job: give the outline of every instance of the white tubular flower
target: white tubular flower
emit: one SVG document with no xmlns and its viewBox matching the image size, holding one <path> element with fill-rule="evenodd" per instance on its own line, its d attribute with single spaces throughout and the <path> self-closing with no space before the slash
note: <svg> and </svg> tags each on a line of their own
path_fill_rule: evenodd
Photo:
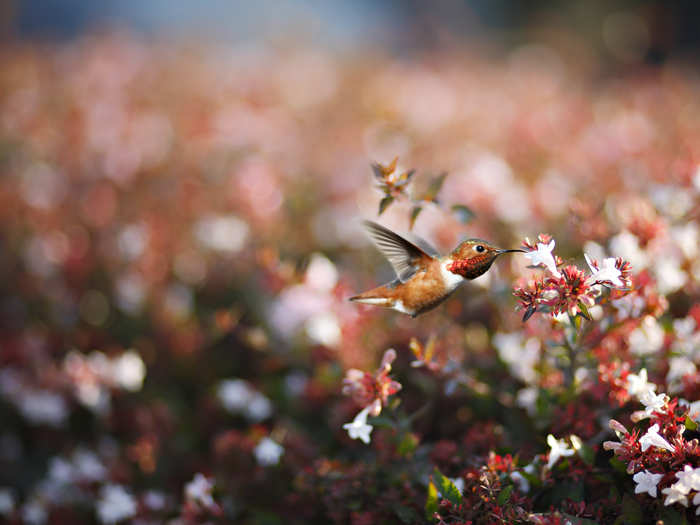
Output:
<svg viewBox="0 0 700 525">
<path fill-rule="evenodd" d="M 621 272 L 616 266 L 616 258 L 605 258 L 602 263 L 602 267 L 598 268 L 597 262 L 589 258 L 588 254 L 584 254 L 585 259 L 592 273 L 592 274 L 588 279 L 589 283 L 598 283 L 602 284 L 606 283 L 610 283 L 615 286 L 619 287 L 623 287 L 624 283 L 620 280 Z"/>
<path fill-rule="evenodd" d="M 640 370 L 639 374 L 629 374 L 627 378 L 628 382 L 627 386 L 628 392 L 631 396 L 636 396 L 639 398 L 647 392 L 654 392 L 657 388 L 655 384 L 648 382 L 647 370 L 644 368 Z"/>
<path fill-rule="evenodd" d="M 665 507 L 675 503 L 679 503 L 686 507 L 688 506 L 687 493 L 684 493 L 681 486 L 677 483 L 667 488 L 662 489 L 661 493 L 666 494 L 666 498 L 664 502 Z"/>
<path fill-rule="evenodd" d="M 537 244 L 537 250 L 535 250 L 525 253 L 525 257 L 529 259 L 532 265 L 535 266 L 542 264 L 549 270 L 551 274 L 557 278 L 561 277 L 561 273 L 557 270 L 555 260 L 551 252 L 555 246 L 555 241 L 553 238 L 548 244 L 540 243 Z"/>
<path fill-rule="evenodd" d="M 649 428 L 645 434 L 639 440 L 642 452 L 644 452 L 651 446 L 667 450 L 671 452 L 675 452 L 675 447 L 674 447 L 660 435 L 658 434 L 659 428 L 659 424 L 655 424 Z"/>
<path fill-rule="evenodd" d="M 549 460 L 548 458 L 547 468 L 549 469 L 562 457 L 572 456 L 576 450 L 569 448 L 564 439 L 558 440 L 550 433 L 547 437 L 547 443 L 550 447 Z"/>
<path fill-rule="evenodd" d="M 647 493 L 652 497 L 657 497 L 657 486 L 659 482 L 663 477 L 663 474 L 655 474 L 645 470 L 646 471 L 636 473 L 633 478 L 636 484 L 635 490 L 635 494 Z"/>
<path fill-rule="evenodd" d="M 370 435 L 373 429 L 373 425 L 367 424 L 367 417 L 371 408 L 371 404 L 358 413 L 352 422 L 344 424 L 343 428 L 347 430 L 348 434 L 351 439 L 361 439 L 366 444 L 370 444 Z"/>
<path fill-rule="evenodd" d="M 675 474 L 679 481 L 678 480 L 677 485 L 679 483 L 686 487 L 687 489 L 686 493 L 691 490 L 700 491 L 700 468 L 694 468 L 689 465 L 685 465 L 684 470 L 679 472 Z"/>
</svg>

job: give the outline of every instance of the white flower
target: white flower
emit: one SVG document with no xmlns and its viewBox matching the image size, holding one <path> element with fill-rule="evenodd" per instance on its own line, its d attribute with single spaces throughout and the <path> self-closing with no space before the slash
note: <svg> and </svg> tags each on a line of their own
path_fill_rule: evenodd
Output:
<svg viewBox="0 0 700 525">
<path fill-rule="evenodd" d="M 649 262 L 647 252 L 639 246 L 639 239 L 633 234 L 627 231 L 623 231 L 611 239 L 609 245 L 610 253 L 614 253 L 618 254 L 631 264 L 637 270 L 641 270 L 647 267 Z"/>
<path fill-rule="evenodd" d="M 686 507 L 688 506 L 688 503 L 686 495 L 682 490 L 682 488 L 677 483 L 667 488 L 662 489 L 661 493 L 666 494 L 666 498 L 664 502 L 665 507 L 675 503 L 679 503 Z"/>
<path fill-rule="evenodd" d="M 251 387 L 247 381 L 240 379 L 228 379 L 220 382 L 217 391 L 217 396 L 225 409 L 231 413 L 235 414 L 242 413 L 249 419 L 256 422 L 261 421 L 269 417 L 273 411 L 273 406 L 269 399 L 262 394 Z"/>
<path fill-rule="evenodd" d="M 0 516 L 5 516 L 9 514 L 14 510 L 15 502 L 12 490 L 8 488 L 0 488 Z"/>
<path fill-rule="evenodd" d="M 688 416 L 693 420 L 693 421 L 700 422 L 700 400 L 689 404 Z"/>
<path fill-rule="evenodd" d="M 515 482 L 521 492 L 525 493 L 529 492 L 530 488 L 530 483 L 519 471 L 515 471 L 510 474 L 511 479 Z"/>
<path fill-rule="evenodd" d="M 550 447 L 549 460 L 548 458 L 547 468 L 549 469 L 562 457 L 572 456 L 576 450 L 569 448 L 564 439 L 558 440 L 550 433 L 547 437 L 547 443 Z"/>
<path fill-rule="evenodd" d="M 651 316 L 646 316 L 642 321 L 639 327 L 629 334 L 628 339 L 631 351 L 635 354 L 641 356 L 653 354 L 659 351 L 663 346 L 665 334 L 663 329 L 657 321 Z"/>
<path fill-rule="evenodd" d="M 461 478 L 448 478 L 454 485 L 458 490 L 460 494 L 461 495 L 464 491 L 465 486 L 465 482 L 463 478 L 459 477 Z"/>
<path fill-rule="evenodd" d="M 97 502 L 97 511 L 100 521 L 107 524 L 116 523 L 127 518 L 133 517 L 136 513 L 137 507 L 135 499 L 120 485 L 106 485 L 101 489 L 100 498 Z"/>
<path fill-rule="evenodd" d="M 264 437 L 254 449 L 254 454 L 258 463 L 264 466 L 269 466 L 278 464 L 281 457 L 284 452 L 284 448 L 269 437 Z"/>
<path fill-rule="evenodd" d="M 548 244 L 540 243 L 537 244 L 537 249 L 524 254 L 529 259 L 532 265 L 535 266 L 542 264 L 557 278 L 561 278 L 561 275 L 557 269 L 554 257 L 551 253 L 555 246 L 555 241 L 553 238 Z"/>
<path fill-rule="evenodd" d="M 373 430 L 373 426 L 367 423 L 367 417 L 371 407 L 370 405 L 358 413 L 352 422 L 344 424 L 343 428 L 347 430 L 348 434 L 351 439 L 361 439 L 366 444 L 370 444 L 370 434 Z"/>
<path fill-rule="evenodd" d="M 67 420 L 69 411 L 66 403 L 63 397 L 50 391 L 40 390 L 26 390 L 18 400 L 18 407 L 24 416 L 30 423 L 37 424 L 45 424 L 56 427 L 60 426 Z"/>
<path fill-rule="evenodd" d="M 640 370 L 639 374 L 628 374 L 628 384 L 627 386 L 628 392 L 631 396 L 640 396 L 647 392 L 654 392 L 657 388 L 655 384 L 648 382 L 648 377 L 646 367 Z"/>
<path fill-rule="evenodd" d="M 22 516 L 23 522 L 32 525 L 42 525 L 47 522 L 48 513 L 41 501 L 34 497 L 22 507 Z"/>
<path fill-rule="evenodd" d="M 146 367 L 140 355 L 134 350 L 128 350 L 119 357 L 112 360 L 112 376 L 114 381 L 124 389 L 132 392 L 139 391 L 142 387 L 143 381 L 146 374 Z"/>
<path fill-rule="evenodd" d="M 656 394 L 650 390 L 645 391 L 639 397 L 640 402 L 645 406 L 645 411 L 634 412 L 634 420 L 638 421 L 652 416 L 654 412 L 662 412 L 669 399 L 665 393 Z"/>
<path fill-rule="evenodd" d="M 635 489 L 635 494 L 647 493 L 653 497 L 657 497 L 657 486 L 659 482 L 663 477 L 663 474 L 658 474 L 650 473 L 647 469 L 643 472 L 639 472 L 634 475 L 633 479 L 637 485 Z"/>
<path fill-rule="evenodd" d="M 688 279 L 688 275 L 680 267 L 682 262 L 674 257 L 659 257 L 655 262 L 653 268 L 656 279 L 656 284 L 659 292 L 665 295 L 675 292 L 685 285 Z"/>
<path fill-rule="evenodd" d="M 655 424 L 649 428 L 645 434 L 639 440 L 642 452 L 644 452 L 651 446 L 656 446 L 654 447 L 665 449 L 671 452 L 675 452 L 675 448 L 665 440 L 662 436 L 658 434 L 659 428 L 659 424 Z"/>
<path fill-rule="evenodd" d="M 693 468 L 689 465 L 685 465 L 684 470 L 675 474 L 679 480 L 677 484 L 679 483 L 687 488 L 686 493 L 692 490 L 700 491 L 700 468 Z"/>
<path fill-rule="evenodd" d="M 587 280 L 591 283 L 602 283 L 609 282 L 613 284 L 614 286 L 623 287 L 624 283 L 618 278 L 622 275 L 620 271 L 616 266 L 616 258 L 604 258 L 601 267 L 597 270 L 592 261 L 587 254 L 583 254 L 592 274 Z"/>
<path fill-rule="evenodd" d="M 184 490 L 186 500 L 205 507 L 209 507 L 215 504 L 212 494 L 213 487 L 214 485 L 210 478 L 208 478 L 201 473 L 196 473 L 192 481 L 186 484 Z"/>
</svg>

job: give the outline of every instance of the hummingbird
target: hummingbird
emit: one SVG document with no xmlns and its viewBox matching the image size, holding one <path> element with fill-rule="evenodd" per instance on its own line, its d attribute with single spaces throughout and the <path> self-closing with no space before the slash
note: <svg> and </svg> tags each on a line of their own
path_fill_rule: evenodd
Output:
<svg viewBox="0 0 700 525">
<path fill-rule="evenodd" d="M 396 233 L 372 221 L 364 221 L 364 225 L 375 245 L 391 264 L 398 278 L 390 282 L 349 298 L 350 301 L 390 308 L 413 317 L 432 309 L 441 303 L 465 281 L 474 279 L 487 272 L 497 257 L 504 253 L 525 252 L 519 249 L 501 249 L 484 240 L 473 238 L 463 241 L 448 255 L 442 256 L 424 240 L 417 238 L 415 244 L 407 240 Z"/>
</svg>

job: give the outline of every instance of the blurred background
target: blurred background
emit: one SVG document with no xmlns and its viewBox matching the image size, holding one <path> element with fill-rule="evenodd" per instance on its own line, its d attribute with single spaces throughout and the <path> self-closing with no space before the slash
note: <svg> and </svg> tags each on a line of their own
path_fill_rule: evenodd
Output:
<svg viewBox="0 0 700 525">
<path fill-rule="evenodd" d="M 137 516 L 141 521 L 220 519 L 251 523 L 349 522 L 345 504 L 352 499 L 353 524 L 392 518 L 396 497 L 420 523 L 428 470 L 422 467 L 433 444 L 448 459 L 457 442 L 466 456 L 498 449 L 529 456 L 541 450 L 543 428 L 561 416 L 555 404 L 534 407 L 533 383 L 558 384 L 527 368 L 516 372 L 525 349 L 534 360 L 541 348 L 516 311 L 511 284 L 528 271 L 520 258 L 509 259 L 442 307 L 418 320 L 348 303 L 346 297 L 390 278 L 391 270 L 362 233 L 360 219 L 376 219 L 380 198 L 369 164 L 399 158 L 399 170 L 416 168 L 414 197 L 439 173 L 448 172 L 437 203 L 426 204 L 413 229 L 446 252 L 465 236 L 478 236 L 512 248 L 544 231 L 555 236 L 559 255 L 582 263 L 582 252 L 623 256 L 652 277 L 678 317 L 686 316 L 700 283 L 697 213 L 700 149 L 699 4 L 692 1 L 329 1 L 0 0 L 0 495 L 0 516 L 17 523 L 114 523 Z M 376 455 L 341 429 L 361 409 L 341 394 L 342 377 L 351 366 L 372 372 L 388 347 L 397 348 L 396 374 L 403 384 L 402 405 L 410 414 L 434 398 L 432 410 L 415 423 L 416 466 L 409 474 L 389 462 L 389 431 L 375 430 Z M 410 365 L 409 341 L 439 334 L 439 358 L 455 372 L 437 379 Z M 398 197 L 380 219 L 398 231 L 408 231 L 412 202 Z"/>
</svg>

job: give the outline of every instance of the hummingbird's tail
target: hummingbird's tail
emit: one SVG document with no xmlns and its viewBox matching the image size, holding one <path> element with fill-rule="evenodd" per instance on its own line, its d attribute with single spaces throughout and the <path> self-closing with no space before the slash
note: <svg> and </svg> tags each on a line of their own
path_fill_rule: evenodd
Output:
<svg viewBox="0 0 700 525">
<path fill-rule="evenodd" d="M 393 302 L 390 298 L 383 297 L 369 296 L 365 294 L 360 294 L 349 298 L 349 301 L 357 302 L 365 304 L 380 306 L 385 306 L 387 307 L 392 306 Z"/>
</svg>

